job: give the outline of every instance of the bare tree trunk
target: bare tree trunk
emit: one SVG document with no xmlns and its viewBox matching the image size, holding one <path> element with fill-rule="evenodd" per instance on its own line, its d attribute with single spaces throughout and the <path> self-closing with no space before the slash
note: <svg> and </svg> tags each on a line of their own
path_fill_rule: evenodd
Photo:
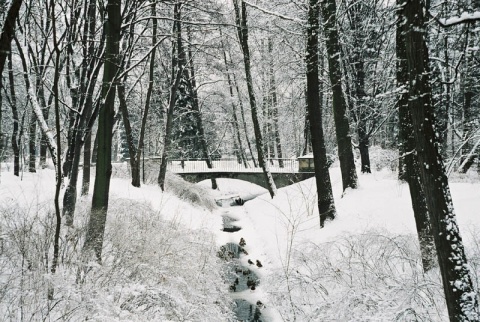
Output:
<svg viewBox="0 0 480 322">
<path fill-rule="evenodd" d="M 208 167 L 209 169 L 213 169 L 213 165 L 208 146 L 205 133 L 205 130 L 203 125 L 202 116 L 198 102 L 198 95 L 196 83 L 194 64 L 193 60 L 193 56 L 190 45 L 188 50 L 189 56 L 188 58 L 189 62 L 188 64 L 190 68 L 190 83 L 192 97 L 193 101 L 192 107 L 196 120 L 197 126 L 199 133 L 199 137 L 202 151 Z M 212 185 L 212 189 L 216 190 L 218 187 L 216 179 L 212 177 L 211 181 Z M 188 28 L 188 36 L 190 44 L 192 41 L 190 31 Z"/>
<path fill-rule="evenodd" d="M 241 0 L 241 11 L 240 9 L 237 0 L 233 0 L 235 11 L 239 40 L 242 48 L 244 59 L 245 71 L 250 103 L 252 118 L 256 140 L 256 144 L 258 155 L 259 163 L 263 171 L 270 195 L 273 199 L 276 193 L 276 188 L 275 183 L 269 169 L 269 167 L 265 159 L 264 143 L 263 140 L 260 125 L 258 119 L 256 101 L 254 93 L 253 84 L 250 68 L 250 56 L 248 44 L 248 38 L 247 15 L 245 2 Z"/>
<path fill-rule="evenodd" d="M 119 44 L 121 29 L 121 0 L 109 0 L 106 7 L 107 14 L 107 18 L 104 24 L 106 40 L 104 71 L 102 87 L 102 94 L 103 108 L 100 109 L 98 123 L 98 149 L 94 190 L 92 200 L 92 205 L 84 247 L 84 251 L 88 257 L 91 256 L 90 252 L 94 252 L 97 262 L 101 263 L 101 259 L 109 197 L 110 179 L 112 171 L 111 159 L 112 143 L 112 134 L 114 119 L 114 115 L 115 95 L 116 91 L 113 82 L 116 76 L 118 67 Z"/>
<path fill-rule="evenodd" d="M 336 23 L 336 5 L 335 0 L 326 0 L 321 2 L 321 9 L 324 31 L 326 35 L 326 45 L 328 57 L 329 71 L 329 75 L 333 93 L 333 108 L 339 159 L 342 176 L 343 189 L 344 191 L 348 188 L 357 188 L 357 178 L 351 141 L 350 131 L 345 98 L 342 88 L 342 72 L 340 58 L 341 53 L 337 28 Z"/>
<path fill-rule="evenodd" d="M 312 150 L 312 143 L 311 138 L 310 125 L 308 113 L 308 94 L 306 89 L 305 92 L 305 97 L 306 103 L 305 107 L 306 107 L 305 113 L 304 128 L 303 134 L 304 144 L 303 148 L 302 155 L 308 155 Z M 323 101 L 319 100 L 320 108 L 322 108 L 322 102 Z"/>
<path fill-rule="evenodd" d="M 270 58 L 269 79 L 270 86 L 269 93 L 270 98 L 271 102 L 271 108 L 273 127 L 273 132 L 274 140 L 273 144 L 275 145 L 276 157 L 279 158 L 279 167 L 282 168 L 285 166 L 282 159 L 283 157 L 279 125 L 279 117 L 277 97 L 277 91 L 276 86 L 274 66 L 273 57 L 273 41 L 270 36 L 268 39 L 268 50 Z"/>
<path fill-rule="evenodd" d="M 52 25 L 53 46 L 55 53 L 55 67 L 54 74 L 53 89 L 55 112 L 56 143 L 57 155 L 61 156 L 61 143 L 60 112 L 59 101 L 60 101 L 59 92 L 60 59 L 60 50 L 57 42 L 54 4 L 54 0 L 50 0 Z M 56 221 L 54 237 L 54 250 L 51 268 L 51 273 L 55 274 L 57 269 L 59 258 L 60 245 L 59 245 L 61 225 L 61 215 L 59 198 L 62 182 L 61 166 L 60 157 L 58 157 L 56 167 L 56 181 L 54 201 L 55 209 Z M 49 300 L 53 300 L 53 287 L 49 289 L 48 296 Z"/>
<path fill-rule="evenodd" d="M 2 75 L 6 60 L 11 51 L 11 43 L 14 37 L 15 28 L 15 24 L 16 20 L 19 15 L 19 12 L 22 4 L 22 0 L 12 0 L 9 10 L 8 10 L 6 19 L 3 25 L 2 33 L 0 35 L 0 78 Z"/>
<path fill-rule="evenodd" d="M 402 10 L 406 23 L 406 53 L 409 76 L 409 109 L 412 116 L 421 183 L 424 189 L 426 200 L 431 222 L 444 289 L 450 321 L 480 321 L 477 294 L 473 286 L 461 236 L 456 220 L 447 178 L 444 170 L 442 157 L 438 149 L 438 141 L 434 128 L 434 116 L 432 102 L 432 93 L 429 81 L 429 58 L 426 43 L 424 9 L 421 2 L 414 0 L 408 0 L 402 4 Z"/>
<path fill-rule="evenodd" d="M 475 74 L 477 69 L 475 59 L 475 52 L 471 49 L 476 45 L 474 41 L 474 33 L 470 30 L 476 26 L 473 22 L 468 26 L 467 35 L 467 45 L 465 48 L 464 72 L 465 76 L 463 80 L 463 92 L 464 97 L 463 104 L 463 120 L 462 125 L 463 129 L 463 140 L 464 142 L 460 161 L 461 165 L 457 171 L 461 173 L 466 173 L 473 164 L 478 155 L 470 153 L 472 149 L 471 135 L 474 129 L 475 119 L 475 114 L 474 110 L 475 98 L 478 94 L 477 92 L 478 80 Z"/>
<path fill-rule="evenodd" d="M 320 105 L 319 78 L 318 38 L 319 28 L 319 4 L 317 0 L 310 0 L 308 12 L 307 45 L 306 61 L 307 69 L 306 73 L 307 81 L 307 99 L 308 115 L 311 135 L 317 191 L 320 220 L 320 226 L 323 227 L 326 220 L 335 218 L 336 212 L 333 196 L 325 145 L 323 130 L 323 121 L 322 110 Z"/>
<path fill-rule="evenodd" d="M 81 195 L 88 195 L 89 191 L 90 184 L 91 168 L 91 149 L 92 139 L 91 141 L 92 135 L 90 130 L 86 136 L 85 135 L 85 140 L 83 154 L 83 167 L 82 186 Z"/>
<path fill-rule="evenodd" d="M 140 165 L 141 159 L 144 154 L 144 140 L 146 129 L 146 125 L 149 113 L 150 103 L 152 92 L 153 90 L 154 74 L 156 47 L 153 47 L 150 58 L 149 73 L 149 83 L 147 91 L 145 105 L 142 120 L 138 143 L 136 151 L 137 151 L 135 159 L 136 164 L 135 168 L 136 174 L 133 173 L 134 170 L 132 166 L 132 185 L 138 184 L 140 187 Z M 156 19 L 152 19 L 152 46 L 155 46 L 157 41 L 157 24 L 158 24 Z M 154 18 L 156 15 L 156 2 L 152 0 L 151 7 L 151 14 Z"/>
<path fill-rule="evenodd" d="M 4 151 L 6 147 L 4 138 L 3 127 L 3 111 L 2 106 L 3 108 L 3 98 L 0 92 L 0 161 L 1 163 L 4 159 Z M 0 91 L 3 87 L 3 78 L 0 73 Z"/>
<path fill-rule="evenodd" d="M 19 118 L 17 104 L 15 88 L 12 60 L 11 53 L 9 53 L 8 68 L 9 69 L 8 74 L 9 78 L 10 94 L 11 98 L 10 99 L 12 112 L 13 122 L 13 129 L 11 138 L 11 142 L 14 156 L 14 175 L 19 177 L 20 161 L 20 153 L 19 142 L 21 138 L 18 134 L 19 130 Z"/>
<path fill-rule="evenodd" d="M 88 5 L 87 18 L 88 22 L 85 26 L 87 37 L 84 41 L 85 45 L 84 55 L 87 56 L 90 62 L 94 62 L 94 51 L 95 53 L 94 39 L 96 15 L 96 0 L 89 0 Z M 87 131 L 84 138 L 83 167 L 83 174 L 81 195 L 87 195 L 89 191 L 91 171 L 91 161 L 92 129 L 87 127 Z M 90 120 L 92 116 L 93 102 L 93 92 L 91 89 L 87 95 L 85 103 L 85 116 L 87 120 Z M 89 85 L 93 88 L 93 83 L 96 83 L 98 73 L 95 72 L 94 81 Z M 84 65 L 87 69 L 88 65 L 85 60 Z"/>
<path fill-rule="evenodd" d="M 127 77 L 124 77 L 122 83 L 118 85 L 119 109 L 121 113 L 123 122 L 128 149 L 129 156 L 129 160 L 132 173 L 132 185 L 135 187 L 140 187 L 140 173 L 139 162 L 136 162 L 136 149 L 133 136 L 133 131 L 130 123 L 130 119 L 127 106 L 125 94 L 125 84 Z"/>
<path fill-rule="evenodd" d="M 165 180 L 167 164 L 167 155 L 171 145 L 171 136 L 173 125 L 173 115 L 175 104 L 176 98 L 176 94 L 181 78 L 182 74 L 182 70 L 178 69 L 174 82 L 171 87 L 170 92 L 169 104 L 168 108 L 166 125 L 165 127 L 164 146 L 162 154 L 161 165 L 158 179 L 158 183 L 163 192 L 165 190 Z"/>
<path fill-rule="evenodd" d="M 399 179 L 408 183 L 416 225 L 422 259 L 423 270 L 426 272 L 434 267 L 436 263 L 435 259 L 436 255 L 432 230 L 424 193 L 420 180 L 419 165 L 417 155 L 415 151 L 415 140 L 411 114 L 408 108 L 408 93 L 403 91 L 398 100 L 399 126 L 399 153 L 400 151 Z M 405 21 L 401 15 L 397 20 L 396 41 L 397 69 L 396 74 L 397 82 L 399 88 L 403 87 L 407 88 L 409 79 L 406 52 L 405 38 L 406 28 Z M 398 5 L 400 8 L 404 0 L 397 0 Z"/>
<path fill-rule="evenodd" d="M 37 118 L 34 112 L 32 111 L 29 122 L 29 133 L 28 137 L 29 141 L 28 145 L 29 149 L 28 167 L 28 171 L 32 173 L 36 173 L 36 132 L 37 128 L 36 126 Z"/>
<path fill-rule="evenodd" d="M 97 60 L 94 56 L 94 40 L 95 26 L 94 22 L 96 13 L 95 4 L 93 0 L 88 3 L 87 21 L 85 25 L 83 38 L 84 54 L 82 65 L 82 73 L 78 81 L 80 89 L 70 84 L 73 100 L 78 108 L 82 113 L 76 115 L 72 121 L 74 128 L 69 130 L 69 135 L 72 135 L 69 141 L 69 145 L 66 159 L 63 168 L 69 172 L 69 180 L 64 194 L 63 203 L 63 214 L 66 218 L 65 223 L 68 227 L 73 225 L 77 194 L 77 186 L 82 147 L 84 147 L 85 137 L 91 135 L 91 128 L 93 125 L 92 114 L 94 89 L 100 69 L 100 63 L 95 66 Z M 82 195 L 85 190 L 85 181 L 90 179 L 90 172 L 89 155 L 84 161 L 84 165 L 82 189 Z M 69 47 L 68 52 L 69 56 L 73 56 L 73 49 Z M 71 83 L 68 79 L 71 77 L 67 75 L 67 83 Z M 87 165 L 88 172 L 84 172 Z M 88 186 L 85 193 L 88 194 Z M 93 118 L 97 118 L 95 113 Z"/>
<path fill-rule="evenodd" d="M 221 40 L 223 55 L 225 65 L 228 87 L 229 85 L 229 90 L 231 101 L 233 122 L 232 122 L 234 129 L 234 136 L 236 136 L 239 152 L 238 154 L 240 158 L 241 162 L 243 162 L 245 168 L 249 167 L 248 166 L 247 159 L 242 143 L 240 130 L 239 123 L 237 115 L 237 107 L 234 101 L 234 94 L 232 81 L 230 76 L 227 58 L 226 52 L 223 40 Z M 221 39 L 222 37 L 221 28 L 220 31 Z"/>
<path fill-rule="evenodd" d="M 245 134 L 245 136 L 252 161 L 255 168 L 257 167 L 257 161 L 254 155 L 251 143 L 248 134 L 247 121 L 246 123 L 245 113 L 242 101 L 240 95 L 240 91 L 238 86 L 238 82 L 237 82 L 235 73 L 232 73 L 233 79 L 233 83 L 235 86 L 236 91 L 239 102 L 240 111 L 243 127 Z"/>
</svg>

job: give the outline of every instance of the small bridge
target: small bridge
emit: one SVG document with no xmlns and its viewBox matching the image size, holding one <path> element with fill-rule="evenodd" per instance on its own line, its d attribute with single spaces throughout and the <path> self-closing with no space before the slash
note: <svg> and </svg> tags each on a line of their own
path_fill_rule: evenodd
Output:
<svg viewBox="0 0 480 322">
<path fill-rule="evenodd" d="M 256 184 L 264 188 L 268 188 L 262 168 L 254 167 L 253 162 L 249 161 L 246 166 L 235 159 L 228 159 L 212 160 L 212 168 L 208 168 L 205 159 L 168 160 L 167 168 L 168 170 L 180 176 L 185 180 L 194 183 L 209 179 L 227 178 L 242 180 Z M 304 180 L 313 177 L 315 174 L 311 166 L 306 168 L 302 167 L 303 163 L 297 159 L 268 159 L 269 168 L 272 176 L 277 188 L 284 187 Z M 312 165 L 309 161 L 308 165 Z"/>
</svg>

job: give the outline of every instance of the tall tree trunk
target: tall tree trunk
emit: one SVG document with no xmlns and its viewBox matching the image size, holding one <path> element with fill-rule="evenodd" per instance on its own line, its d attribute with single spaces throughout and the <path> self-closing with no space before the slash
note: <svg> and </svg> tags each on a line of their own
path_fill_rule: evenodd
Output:
<svg viewBox="0 0 480 322">
<path fill-rule="evenodd" d="M 136 147 L 134 142 L 133 131 L 131 126 L 130 121 L 126 99 L 125 88 L 125 84 L 127 77 L 124 77 L 122 83 L 118 85 L 119 109 L 121 113 L 124 127 L 128 150 L 129 156 L 129 160 L 132 173 L 132 182 L 131 182 L 134 187 L 140 187 L 140 173 L 139 162 L 136 162 Z"/>
<path fill-rule="evenodd" d="M 90 184 L 91 168 L 91 155 L 92 135 L 90 130 L 86 136 L 85 135 L 85 140 L 83 154 L 83 167 L 82 186 L 81 195 L 88 195 L 89 191 Z"/>
<path fill-rule="evenodd" d="M 48 137 L 48 146 L 54 166 L 56 166 L 56 162 L 59 162 L 58 156 L 56 150 L 56 143 L 52 131 L 48 126 L 43 116 L 42 106 L 41 108 L 38 98 L 29 76 L 29 67 L 26 60 L 23 49 L 18 39 L 14 37 L 14 38 L 18 51 L 23 70 L 23 74 L 25 85 L 32 108 L 32 112 L 30 116 L 29 133 L 30 156 L 29 161 L 29 172 L 35 172 L 35 146 L 36 128 L 36 124 L 31 124 L 33 119 L 39 122 L 41 133 L 47 137 Z"/>
<path fill-rule="evenodd" d="M 0 162 L 3 162 L 4 160 L 4 151 L 6 147 L 4 138 L 3 129 L 3 108 L 2 110 L 3 104 L 3 98 L 0 92 Z M 0 91 L 3 87 L 3 78 L 0 74 Z"/>
<path fill-rule="evenodd" d="M 273 199 L 276 193 L 276 188 L 275 183 L 269 169 L 269 167 L 265 159 L 264 143 L 258 118 L 258 114 L 254 92 L 253 83 L 250 68 L 250 56 L 248 44 L 248 38 L 247 15 L 245 2 L 241 0 L 241 7 L 239 9 L 238 0 L 233 0 L 239 39 L 243 53 L 247 87 L 249 96 L 252 118 L 256 140 L 256 144 L 258 155 L 259 164 L 263 171 L 270 195 Z"/>
<path fill-rule="evenodd" d="M 8 55 L 8 72 L 9 80 L 10 94 L 11 98 L 10 99 L 12 112 L 13 124 L 13 129 L 11 139 L 11 143 L 13 151 L 14 157 L 14 175 L 19 177 L 20 161 L 20 153 L 19 142 L 21 138 L 18 136 L 19 128 L 19 119 L 15 89 L 14 78 L 12 60 L 12 56 L 10 52 Z"/>
<path fill-rule="evenodd" d="M 262 119 L 261 125 L 262 123 L 262 133 L 264 144 L 265 153 L 268 160 L 273 158 L 272 150 L 271 133 L 272 133 L 271 128 L 271 114 L 270 110 L 268 93 L 266 81 L 263 77 L 262 83 L 263 81 L 262 88 L 262 97 L 263 95 L 261 110 Z"/>
<path fill-rule="evenodd" d="M 36 173 L 36 134 L 37 128 L 36 126 L 37 118 L 34 112 L 32 111 L 30 116 L 29 125 L 28 145 L 29 149 L 28 167 L 28 171 L 32 173 Z"/>
<path fill-rule="evenodd" d="M 55 274 L 58 267 L 60 246 L 61 216 L 59 198 L 62 183 L 61 164 L 60 160 L 61 150 L 60 106 L 59 88 L 60 64 L 60 51 L 56 33 L 55 10 L 54 0 L 50 0 L 52 25 L 53 44 L 55 55 L 55 63 L 53 87 L 53 92 L 55 112 L 56 145 L 56 149 L 58 157 L 56 165 L 56 181 L 54 201 L 56 222 L 54 237 L 54 249 L 51 268 L 51 273 Z M 48 296 L 49 300 L 53 300 L 53 288 L 49 288 Z"/>
<path fill-rule="evenodd" d="M 206 160 L 207 166 L 209 169 L 213 169 L 213 165 L 208 146 L 200 108 L 198 101 L 198 95 L 195 75 L 195 71 L 192 51 L 190 46 L 188 47 L 189 61 L 188 65 L 190 68 L 190 74 L 189 83 L 191 88 L 191 92 L 193 101 L 192 103 L 192 107 L 196 120 L 201 147 L 203 152 L 203 156 Z M 212 177 L 211 181 L 212 185 L 212 189 L 216 190 L 218 187 L 216 179 Z M 189 43 L 192 43 L 191 34 L 189 28 L 187 32 L 188 33 Z"/>
<path fill-rule="evenodd" d="M 91 162 L 95 164 L 96 166 L 98 151 L 98 129 L 97 131 L 97 135 L 96 133 L 95 138 L 93 142 L 93 146 L 91 158 Z"/>
<path fill-rule="evenodd" d="M 130 66 L 129 52 L 133 43 L 135 24 L 131 23 L 129 28 L 129 32 L 124 34 L 122 41 L 122 46 L 123 60 L 122 69 L 125 70 L 122 81 L 118 86 L 118 95 L 120 106 L 121 117 L 122 117 L 126 138 L 132 177 L 132 185 L 135 187 L 140 187 L 140 160 L 137 160 L 137 150 L 134 137 L 127 105 L 127 101 L 125 89 L 128 77 L 128 69 Z M 135 15 L 132 15 L 132 19 L 134 19 Z M 147 89 L 147 96 L 149 95 L 148 90 Z"/>
<path fill-rule="evenodd" d="M 312 143 L 311 138 L 310 125 L 308 113 L 308 93 L 306 89 L 305 92 L 305 99 L 306 103 L 305 107 L 306 107 L 305 113 L 304 128 L 303 134 L 304 144 L 303 148 L 302 155 L 308 155 L 312 150 Z M 320 108 L 324 108 L 322 106 L 322 101 L 320 100 L 319 99 Z M 321 95 L 321 91 L 320 94 L 318 95 Z"/>
<path fill-rule="evenodd" d="M 399 179 L 408 183 L 416 225 L 422 259 L 423 270 L 426 272 L 434 267 L 436 254 L 432 230 L 424 193 L 420 180 L 419 165 L 415 148 L 415 140 L 411 114 L 408 108 L 408 103 L 409 99 L 407 89 L 409 79 L 406 52 L 405 36 L 406 28 L 405 21 L 401 15 L 397 20 L 396 39 L 397 70 L 396 75 L 397 83 L 399 88 L 405 88 L 399 98 L 398 102 L 399 124 L 399 140 L 400 164 Z M 397 0 L 397 6 L 401 7 L 403 0 Z"/>
<path fill-rule="evenodd" d="M 147 119 L 148 119 L 151 97 L 153 89 L 155 60 L 157 37 L 157 26 L 158 24 L 156 19 L 152 19 L 152 46 L 153 46 L 150 58 L 149 73 L 149 83 L 148 85 L 144 109 L 138 143 L 136 151 L 135 162 L 135 174 L 134 171 L 134 167 L 132 167 L 132 185 L 136 186 L 137 183 L 140 187 L 140 165 L 141 159 L 144 154 L 144 140 L 145 136 Z M 152 0 L 151 5 L 151 13 L 152 17 L 156 17 L 156 2 Z"/>
<path fill-rule="evenodd" d="M 63 203 L 63 215 L 66 218 L 65 223 L 68 227 L 73 225 L 77 194 L 77 185 L 79 174 L 79 167 L 86 136 L 90 136 L 91 128 L 93 125 L 92 114 L 94 89 L 96 84 L 101 64 L 95 66 L 94 49 L 95 18 L 96 14 L 95 2 L 91 0 L 88 4 L 87 20 L 84 29 L 83 41 L 84 51 L 84 55 L 82 63 L 82 73 L 78 78 L 79 88 L 71 85 L 72 99 L 81 113 L 73 117 L 74 128 L 70 129 L 69 134 L 73 136 L 69 139 L 69 150 L 63 167 L 69 171 L 69 180 L 64 194 Z M 86 179 L 89 183 L 90 175 L 90 165 L 89 154 L 84 162 L 82 190 L 82 194 L 88 194 L 89 187 L 84 188 Z M 73 49 L 69 48 L 69 55 L 73 55 Z"/>
<path fill-rule="evenodd" d="M 409 77 L 409 107 L 412 117 L 421 183 L 424 189 L 426 200 L 431 222 L 450 321 L 480 321 L 477 294 L 474 288 L 467 263 L 462 240 L 456 220 L 447 178 L 444 170 L 442 157 L 438 149 L 438 141 L 434 128 L 434 116 L 432 102 L 432 93 L 429 82 L 429 58 L 426 43 L 424 9 L 420 1 L 408 0 L 402 4 L 402 13 L 406 20 L 406 53 Z"/>
<path fill-rule="evenodd" d="M 87 127 L 84 142 L 83 169 L 82 188 L 81 195 L 88 195 L 90 184 L 90 178 L 92 154 L 92 133 L 93 121 L 96 117 L 92 117 L 93 103 L 93 90 L 97 81 L 98 74 L 97 70 L 93 68 L 95 62 L 98 62 L 99 67 L 102 63 L 98 59 L 94 59 L 95 55 L 95 44 L 94 37 L 96 29 L 96 0 L 90 0 L 88 4 L 88 12 L 87 14 L 88 24 L 84 27 L 89 30 L 86 32 L 87 36 L 85 40 L 86 45 L 85 46 L 85 57 L 87 55 L 89 64 L 85 60 L 85 68 L 90 68 L 91 73 L 87 71 L 87 75 L 91 75 L 92 81 L 89 85 L 85 103 L 85 116 L 89 123 Z M 105 33 L 102 34 L 102 44 L 103 42 L 103 38 Z"/>
<path fill-rule="evenodd" d="M 367 117 L 366 110 L 367 106 L 365 100 L 366 95 L 365 90 L 365 49 L 364 44 L 366 46 L 364 32 L 361 27 L 361 14 L 364 3 L 355 1 L 349 4 L 350 22 L 351 29 L 353 34 L 353 51 L 351 61 L 353 72 L 353 89 L 352 93 L 355 98 L 354 103 L 350 105 L 354 115 L 357 115 L 356 121 L 357 125 L 356 127 L 359 143 L 358 147 L 359 149 L 361 160 L 361 173 L 371 173 L 371 170 L 369 154 L 369 135 L 366 122 Z"/>
<path fill-rule="evenodd" d="M 181 40 L 177 36 L 176 43 L 172 41 L 172 83 L 170 89 L 169 101 L 165 124 L 164 141 L 159 175 L 157 181 L 162 191 L 165 191 L 165 181 L 167 164 L 168 162 L 167 157 L 171 146 L 172 140 L 173 122 L 178 89 L 181 81 L 184 66 L 179 66 L 177 56 L 181 46 Z M 180 5 L 177 1 L 174 6 L 174 21 L 172 30 L 172 34 L 176 34 L 180 25 L 180 20 L 181 16 L 180 11 Z"/>
<path fill-rule="evenodd" d="M 238 154 L 240 158 L 241 162 L 243 162 L 245 168 L 249 167 L 248 166 L 247 159 L 242 143 L 240 130 L 239 123 L 237 115 L 237 107 L 234 101 L 234 91 L 232 81 L 230 75 L 226 52 L 223 40 L 221 40 L 222 49 L 227 79 L 231 101 L 232 109 L 232 113 L 234 133 L 237 141 L 239 151 Z M 221 28 L 219 29 L 221 37 L 222 38 Z"/>
<path fill-rule="evenodd" d="M 269 95 L 271 102 L 271 109 L 273 126 L 273 130 L 274 142 L 271 143 L 275 145 L 276 157 L 279 158 L 279 167 L 284 168 L 282 148 L 280 136 L 279 121 L 279 117 L 277 95 L 277 91 L 276 86 L 274 66 L 273 57 L 273 41 L 270 36 L 268 39 L 268 50 L 270 58 L 269 79 L 270 88 L 269 91 Z"/>
<path fill-rule="evenodd" d="M 332 102 L 333 108 L 339 159 L 342 176 L 342 182 L 344 191 L 348 188 L 357 188 L 357 178 L 352 147 L 345 97 L 342 88 L 341 50 L 340 49 L 338 33 L 336 23 L 336 5 L 335 0 L 326 0 L 321 2 L 321 9 L 324 31 L 326 35 L 326 45 L 328 57 L 329 71 L 329 75 L 333 93 L 333 100 Z"/>
<path fill-rule="evenodd" d="M 165 128 L 164 141 L 164 146 L 162 154 L 161 164 L 158 179 L 158 183 L 163 192 L 165 190 L 165 180 L 167 164 L 167 155 L 169 150 L 171 146 L 171 137 L 173 125 L 174 110 L 177 90 L 179 86 L 182 75 L 181 69 L 178 69 L 174 82 L 171 87 L 170 92 L 169 104 L 168 108 L 166 124 Z"/>
<path fill-rule="evenodd" d="M 248 133 L 247 123 L 246 121 L 244 108 L 240 94 L 240 92 L 236 78 L 236 74 L 232 72 L 233 79 L 233 83 L 235 87 L 238 99 L 240 109 L 240 113 L 242 121 L 244 133 L 245 133 L 245 137 L 252 161 L 255 168 L 258 166 L 257 163 L 250 140 Z"/>
<path fill-rule="evenodd" d="M 107 14 L 107 18 L 104 24 L 106 40 L 104 71 L 102 87 L 102 96 L 103 108 L 100 109 L 98 123 L 98 150 L 96 166 L 96 173 L 92 201 L 92 205 L 84 247 L 87 256 L 91 256 L 90 252 L 94 252 L 97 262 L 101 263 L 101 259 L 109 197 L 110 179 L 112 171 L 111 157 L 112 145 L 112 134 L 114 119 L 115 92 L 116 93 L 114 81 L 117 73 L 118 65 L 119 45 L 121 29 L 121 0 L 109 0 L 106 7 Z"/>
<path fill-rule="evenodd" d="M 323 121 L 322 110 L 320 105 L 319 78 L 318 38 L 319 28 L 319 4 L 317 0 L 310 0 L 308 12 L 307 45 L 306 61 L 307 69 L 306 73 L 307 81 L 307 99 L 308 115 L 311 135 L 317 191 L 319 215 L 320 215 L 320 226 L 323 227 L 326 219 L 334 219 L 336 213 L 332 190 L 326 153 L 325 143 L 323 131 Z"/>
<path fill-rule="evenodd" d="M 14 37 L 15 28 L 15 24 L 16 20 L 19 15 L 20 7 L 21 9 L 22 0 L 12 0 L 9 10 L 8 10 L 6 19 L 3 25 L 2 33 L 0 35 L 0 78 L 2 75 L 6 60 L 11 51 L 11 43 Z"/>
<path fill-rule="evenodd" d="M 473 164 L 477 155 L 470 153 L 473 145 L 471 136 L 474 131 L 475 115 L 474 108 L 475 98 L 478 94 L 477 92 L 478 80 L 475 76 L 477 67 L 475 65 L 475 51 L 472 50 L 476 45 L 474 41 L 474 32 L 470 31 L 476 26 L 472 23 L 468 25 L 467 34 L 467 45 L 465 48 L 464 72 L 465 76 L 463 80 L 463 125 L 463 136 L 462 138 L 464 142 L 460 161 L 461 165 L 458 170 L 461 173 L 466 173 Z"/>
</svg>

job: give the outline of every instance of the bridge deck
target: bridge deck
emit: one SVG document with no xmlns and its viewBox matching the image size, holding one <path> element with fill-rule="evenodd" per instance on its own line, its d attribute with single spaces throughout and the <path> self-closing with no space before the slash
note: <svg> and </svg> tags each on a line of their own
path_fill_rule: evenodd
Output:
<svg viewBox="0 0 480 322">
<path fill-rule="evenodd" d="M 168 162 L 167 169 L 172 172 L 179 173 L 189 173 L 212 172 L 238 172 L 253 173 L 257 172 L 261 174 L 262 170 L 260 167 L 255 167 L 252 161 L 247 162 L 247 168 L 243 163 L 239 163 L 235 160 L 225 160 L 213 160 L 212 163 L 213 168 L 208 168 L 205 160 L 171 160 Z M 298 173 L 298 161 L 295 159 L 273 159 L 268 162 L 270 171 L 273 173 Z"/>
</svg>

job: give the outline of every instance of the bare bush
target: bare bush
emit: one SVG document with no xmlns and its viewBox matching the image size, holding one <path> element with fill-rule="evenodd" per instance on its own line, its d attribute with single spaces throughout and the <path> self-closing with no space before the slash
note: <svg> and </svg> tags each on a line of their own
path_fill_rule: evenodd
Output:
<svg viewBox="0 0 480 322">
<path fill-rule="evenodd" d="M 0 321 L 37 321 L 41 320 L 78 321 L 90 320 L 97 321 L 185 321 L 226 320 L 231 316 L 230 299 L 221 279 L 214 236 L 204 229 L 194 230 L 187 229 L 177 220 L 165 220 L 160 212 L 143 203 L 122 199 L 112 199 L 108 217 L 104 248 L 104 260 L 102 264 L 90 263 L 82 283 L 76 284 L 85 230 L 85 220 L 89 202 L 88 198 L 78 203 L 75 228 L 62 233 L 61 246 L 61 262 L 55 275 L 49 274 L 49 257 L 52 252 L 53 220 L 49 207 L 27 209 L 16 203 L 3 204 L 1 209 L 0 288 Z M 47 299 L 48 286 L 54 286 L 55 292 L 52 302 Z"/>
<path fill-rule="evenodd" d="M 166 191 L 191 204 L 210 210 L 214 210 L 217 206 L 213 197 L 209 189 L 203 186 L 191 183 L 186 181 L 179 176 L 171 172 L 167 171 L 165 181 L 165 187 Z M 158 172 L 159 168 L 155 168 L 151 162 L 145 169 L 145 184 L 157 184 Z M 128 179 L 130 178 L 129 169 L 126 162 L 119 164 L 115 164 L 112 176 L 120 178 Z"/>
<path fill-rule="evenodd" d="M 369 150 L 370 159 L 372 164 L 372 168 L 380 172 L 383 169 L 387 169 L 391 171 L 396 171 L 398 167 L 398 160 L 399 156 L 398 154 L 398 150 L 384 149 L 379 146 L 372 146 Z"/>
<path fill-rule="evenodd" d="M 371 231 L 363 234 L 346 236 L 331 242 L 321 244 L 307 243 L 295 248 L 291 273 L 288 277 L 289 281 L 289 289 L 285 288 L 286 280 L 271 280 L 266 284 L 273 283 L 271 289 L 278 290 L 273 295 L 277 307 L 285 320 L 322 321 L 444 321 L 447 316 L 440 277 L 437 270 L 424 274 L 422 270 L 420 253 L 414 236 L 388 236 L 387 234 Z"/>
</svg>

